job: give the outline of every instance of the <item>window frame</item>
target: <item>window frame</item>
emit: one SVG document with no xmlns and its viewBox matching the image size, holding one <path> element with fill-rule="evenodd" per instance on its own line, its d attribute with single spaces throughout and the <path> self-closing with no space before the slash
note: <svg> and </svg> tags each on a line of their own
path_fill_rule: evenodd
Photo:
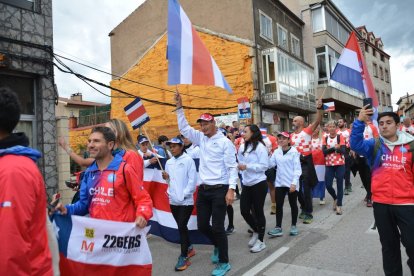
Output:
<svg viewBox="0 0 414 276">
<path fill-rule="evenodd" d="M 0 4 L 1 3 L 23 9 L 31 11 L 35 11 L 36 3 L 39 0 L 0 0 Z"/>
<path fill-rule="evenodd" d="M 264 39 L 273 44 L 274 44 L 273 23 L 273 22 L 272 18 L 259 9 L 259 28 L 260 28 L 259 32 L 259 36 Z M 262 23 L 261 16 L 263 16 L 267 19 L 270 20 L 270 31 L 271 37 L 267 37 L 265 33 L 264 35 L 262 32 L 263 28 L 262 27 Z"/>
<path fill-rule="evenodd" d="M 287 51 L 289 51 L 289 34 L 288 30 L 281 25 L 277 23 L 277 46 Z M 279 29 L 280 29 L 286 33 L 286 47 L 283 47 L 283 44 L 282 46 L 279 40 Z"/>
<path fill-rule="evenodd" d="M 373 73 L 374 77 L 378 78 L 378 67 L 376 63 L 374 61 L 373 66 Z"/>
<path fill-rule="evenodd" d="M 294 34 L 290 33 L 291 41 L 291 51 L 293 55 L 300 58 L 301 56 L 301 49 L 300 45 L 301 47 L 300 39 L 295 36 Z M 292 42 L 295 40 L 297 41 L 298 53 L 295 53 L 295 49 L 294 48 L 295 44 Z"/>
</svg>

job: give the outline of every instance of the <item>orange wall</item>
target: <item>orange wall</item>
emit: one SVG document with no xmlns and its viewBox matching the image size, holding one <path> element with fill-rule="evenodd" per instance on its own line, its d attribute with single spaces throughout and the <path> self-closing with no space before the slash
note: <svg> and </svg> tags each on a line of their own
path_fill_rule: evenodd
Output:
<svg viewBox="0 0 414 276">
<path fill-rule="evenodd" d="M 199 32 L 201 38 L 212 55 L 233 91 L 230 95 L 226 90 L 217 87 L 178 85 L 178 89 L 182 95 L 184 105 L 198 107 L 215 107 L 219 108 L 235 106 L 231 109 L 211 110 L 192 110 L 186 109 L 185 113 L 188 121 L 194 125 L 200 113 L 207 112 L 217 114 L 237 112 L 237 98 L 244 96 L 252 98 L 253 92 L 251 47 L 215 36 Z M 166 58 L 166 35 L 159 40 L 157 44 L 146 53 L 143 58 L 124 75 L 125 78 L 167 89 L 174 90 L 175 86 L 167 86 L 168 72 L 168 66 Z M 176 115 L 172 111 L 175 107 L 154 104 L 144 101 L 145 108 L 151 119 L 145 126 L 151 139 L 155 140 L 159 135 L 163 134 L 169 137 L 178 134 Z M 122 79 L 110 81 L 112 86 L 134 95 L 159 101 L 175 104 L 174 93 L 158 90 Z M 128 98 L 115 98 L 122 95 L 116 91 L 112 91 L 111 109 L 111 118 L 120 118 L 130 125 L 123 108 L 134 99 Z M 133 132 L 134 139 L 138 135 L 138 130 Z M 202 99 L 194 96 L 205 97 L 209 99 Z"/>
</svg>

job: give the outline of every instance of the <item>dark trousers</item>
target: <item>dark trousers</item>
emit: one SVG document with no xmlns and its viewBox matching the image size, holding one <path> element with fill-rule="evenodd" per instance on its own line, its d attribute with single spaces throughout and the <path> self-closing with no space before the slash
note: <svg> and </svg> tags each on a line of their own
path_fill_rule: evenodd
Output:
<svg viewBox="0 0 414 276">
<path fill-rule="evenodd" d="M 357 169 L 360 175 L 360 178 L 367 193 L 367 199 L 371 200 L 371 171 L 369 165 L 368 165 L 365 157 L 363 157 L 357 156 Z"/>
<path fill-rule="evenodd" d="M 214 246 L 218 248 L 219 254 L 219 263 L 229 263 L 228 252 L 228 243 L 227 236 L 225 232 L 224 224 L 227 207 L 225 197 L 228 190 L 228 185 L 224 185 L 219 188 L 204 189 L 201 185 L 198 190 L 197 205 L 197 219 L 198 229 L 206 236 L 210 239 Z M 210 219 L 211 217 L 212 225 L 210 225 Z"/>
<path fill-rule="evenodd" d="M 352 186 L 351 181 L 350 183 L 351 166 L 352 162 L 352 158 L 349 154 L 349 152 L 347 149 L 347 153 L 345 155 L 345 173 L 344 178 L 345 184 L 345 188 L 351 188 Z"/>
<path fill-rule="evenodd" d="M 227 205 L 227 209 L 228 223 L 228 227 L 234 227 L 234 210 L 232 205 Z"/>
<path fill-rule="evenodd" d="M 282 227 L 283 214 L 283 210 L 284 200 L 286 196 L 286 194 L 288 194 L 288 198 L 291 209 L 292 222 L 292 226 L 296 226 L 298 214 L 298 210 L 297 201 L 298 192 L 297 191 L 290 193 L 288 187 L 276 187 L 276 227 Z"/>
<path fill-rule="evenodd" d="M 326 188 L 327 190 L 334 200 L 337 200 L 337 206 L 342 206 L 343 192 L 343 184 L 345 169 L 345 165 L 341 165 L 337 166 L 326 166 L 325 178 L 325 182 Z M 337 194 L 335 191 L 333 187 L 333 179 L 336 178 L 337 188 Z"/>
<path fill-rule="evenodd" d="M 312 154 L 307 156 L 301 156 L 301 162 L 302 174 L 300 178 L 300 191 L 298 195 L 298 199 L 301 206 L 302 211 L 308 215 L 312 215 L 313 210 L 312 199 L 312 189 L 317 185 L 318 181 L 315 169 L 312 158 Z"/>
<path fill-rule="evenodd" d="M 264 213 L 264 204 L 267 193 L 268 186 L 266 180 L 256 184 L 252 186 L 244 186 L 242 192 L 240 202 L 240 206 L 241 214 L 247 223 L 253 231 L 257 232 L 259 236 L 259 240 L 263 241 L 265 231 L 266 221 Z"/>
<path fill-rule="evenodd" d="M 408 257 L 407 263 L 411 271 L 411 275 L 414 275 L 414 205 L 393 205 L 374 203 L 373 206 L 376 224 L 379 234 L 382 247 L 383 267 L 385 275 L 403 275 L 400 245 L 400 241 L 405 246 Z"/>
<path fill-rule="evenodd" d="M 193 205 L 185 206 L 170 205 L 170 208 L 173 216 L 177 224 L 180 237 L 181 249 L 181 256 L 186 257 L 187 257 L 188 248 L 191 244 L 190 242 L 188 229 L 187 226 L 189 220 L 194 206 Z"/>
</svg>

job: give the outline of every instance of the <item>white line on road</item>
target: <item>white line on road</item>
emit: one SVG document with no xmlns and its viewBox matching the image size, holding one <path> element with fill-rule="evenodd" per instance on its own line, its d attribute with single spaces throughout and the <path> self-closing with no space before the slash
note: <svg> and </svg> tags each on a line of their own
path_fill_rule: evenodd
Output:
<svg viewBox="0 0 414 276">
<path fill-rule="evenodd" d="M 268 266 L 278 258 L 282 255 L 289 250 L 289 247 L 282 247 L 280 248 L 268 257 L 255 266 L 251 269 L 243 274 L 243 276 L 250 276 L 255 275 L 264 269 Z"/>
</svg>

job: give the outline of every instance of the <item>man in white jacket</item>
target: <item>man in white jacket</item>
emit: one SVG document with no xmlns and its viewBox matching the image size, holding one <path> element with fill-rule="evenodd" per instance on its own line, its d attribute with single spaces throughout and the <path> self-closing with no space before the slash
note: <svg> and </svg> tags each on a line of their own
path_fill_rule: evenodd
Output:
<svg viewBox="0 0 414 276">
<path fill-rule="evenodd" d="M 182 135 L 187 138 L 195 145 L 200 146 L 200 160 L 199 173 L 200 183 L 197 200 L 197 219 L 198 229 L 211 240 L 215 247 L 211 260 L 213 263 L 217 264 L 216 268 L 212 271 L 212 275 L 224 275 L 231 269 L 228 256 L 228 242 L 224 224 L 227 206 L 233 203 L 234 199 L 234 193 L 238 180 L 236 157 L 236 149 L 232 142 L 220 133 L 218 133 L 215 123 L 214 116 L 208 113 L 202 114 L 197 121 L 200 125 L 201 131 L 196 130 L 189 125 L 185 117 L 182 105 L 181 95 L 177 92 L 175 97 L 177 108 L 176 110 L 179 130 Z M 210 218 L 212 222 L 210 226 Z"/>
</svg>

